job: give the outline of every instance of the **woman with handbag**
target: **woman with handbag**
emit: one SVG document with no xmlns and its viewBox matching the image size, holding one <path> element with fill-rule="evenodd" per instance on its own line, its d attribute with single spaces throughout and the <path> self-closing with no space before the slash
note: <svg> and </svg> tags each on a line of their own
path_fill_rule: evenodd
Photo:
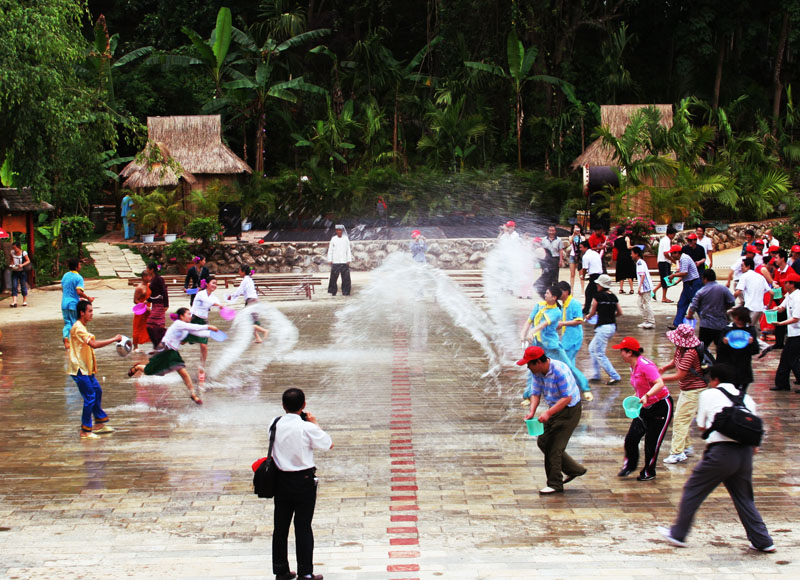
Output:
<svg viewBox="0 0 800 580">
<path fill-rule="evenodd" d="M 27 297 L 28 293 L 27 282 L 27 270 L 30 266 L 31 262 L 27 252 L 22 250 L 19 242 L 13 242 L 11 253 L 12 262 L 10 266 L 11 272 L 11 291 L 12 299 L 11 308 L 17 308 L 17 296 L 20 291 L 23 298 L 22 307 L 27 306 Z"/>
</svg>

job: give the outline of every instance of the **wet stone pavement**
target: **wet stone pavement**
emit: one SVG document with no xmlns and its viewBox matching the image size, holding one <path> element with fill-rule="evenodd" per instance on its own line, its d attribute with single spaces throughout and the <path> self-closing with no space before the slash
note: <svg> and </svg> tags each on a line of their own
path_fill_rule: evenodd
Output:
<svg viewBox="0 0 800 580">
<path fill-rule="evenodd" d="M 620 402 L 629 394 L 628 372 L 615 352 L 608 353 L 624 380 L 615 387 L 597 386 L 568 450 L 588 468 L 587 475 L 569 484 L 565 494 L 541 498 L 536 491 L 545 484 L 541 452 L 524 431 L 520 398 L 525 374 L 507 366 L 498 378 L 486 377 L 487 358 L 465 332 L 455 327 L 432 300 L 418 302 L 414 314 L 386 315 L 383 326 L 371 326 L 366 342 L 335 335 L 331 322 L 343 299 L 307 309 L 302 303 L 282 309 L 299 330 L 299 342 L 292 352 L 252 377 L 246 369 L 261 354 L 255 345 L 247 350 L 225 378 L 210 382 L 201 408 L 193 405 L 181 384 L 141 385 L 125 377 L 132 358 L 120 358 L 111 346 L 98 351 L 99 377 L 104 387 L 104 406 L 116 431 L 97 440 L 79 440 L 81 397 L 66 371 L 65 355 L 59 348 L 61 323 L 47 322 L 5 327 L 0 375 L 0 578 L 272 578 L 270 560 L 272 503 L 252 495 L 250 463 L 266 453 L 269 420 L 280 412 L 280 393 L 290 385 L 305 389 L 309 408 L 334 439 L 335 449 L 316 455 L 320 485 L 315 520 L 315 571 L 330 579 L 366 580 L 607 577 L 618 578 L 800 578 L 800 469 L 797 465 L 800 394 L 768 392 L 778 359 L 772 355 L 759 364 L 752 390 L 770 433 L 755 462 L 755 499 L 779 550 L 772 555 L 752 553 L 726 492 L 721 487 L 701 506 L 687 549 L 676 549 L 659 540 L 655 527 L 672 521 L 684 482 L 698 458 L 671 467 L 659 463 L 658 478 L 649 482 L 617 478 L 627 424 Z M 664 363 L 673 351 L 661 332 L 631 330 L 638 319 L 623 319 L 617 337 L 630 334 L 641 338 L 648 356 Z M 98 316 L 89 328 L 101 339 L 129 327 L 130 317 Z M 188 347 L 184 357 L 196 369 L 197 351 Z M 519 321 L 529 312 L 529 303 L 519 301 Z M 703 442 L 695 432 L 694 448 L 702 450 Z M 211 344 L 210 359 L 224 346 Z M 581 367 L 589 368 L 584 344 Z"/>
</svg>

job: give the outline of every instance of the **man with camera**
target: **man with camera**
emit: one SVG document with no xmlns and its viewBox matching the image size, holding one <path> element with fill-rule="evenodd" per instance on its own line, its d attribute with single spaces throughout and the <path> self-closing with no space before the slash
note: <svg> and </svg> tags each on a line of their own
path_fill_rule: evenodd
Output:
<svg viewBox="0 0 800 580">
<path fill-rule="evenodd" d="M 272 567 L 277 580 L 291 580 L 297 577 L 304 580 L 322 580 L 324 576 L 313 574 L 313 554 L 314 540 L 311 525 L 315 507 L 318 481 L 315 476 L 314 449 L 326 450 L 333 447 L 331 437 L 320 428 L 314 415 L 304 412 L 306 403 L 303 391 L 297 388 L 290 388 L 283 393 L 282 404 L 286 414 L 277 421 L 275 428 L 275 437 L 272 452 L 273 461 L 279 470 L 275 487 L 274 506 L 274 526 L 272 542 Z M 290 525 L 294 516 L 296 554 L 298 565 L 297 574 L 289 570 L 287 542 Z"/>
<path fill-rule="evenodd" d="M 537 418 L 544 426 L 544 433 L 538 437 L 537 443 L 545 458 L 545 469 L 547 477 L 547 486 L 539 491 L 540 495 L 547 495 L 564 492 L 563 485 L 586 473 L 586 468 L 577 462 L 565 451 L 572 433 L 579 423 L 581 415 L 581 395 L 572 371 L 566 363 L 548 358 L 541 347 L 531 346 L 526 349 L 522 358 L 516 365 L 527 366 L 532 375 L 530 399 L 530 410 L 524 419 L 528 420 L 534 417 L 542 396 L 550 407 Z"/>
</svg>

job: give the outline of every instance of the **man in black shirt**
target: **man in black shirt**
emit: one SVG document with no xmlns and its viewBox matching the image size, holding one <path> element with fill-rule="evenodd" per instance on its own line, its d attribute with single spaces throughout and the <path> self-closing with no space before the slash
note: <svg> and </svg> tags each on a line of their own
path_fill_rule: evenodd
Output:
<svg viewBox="0 0 800 580">
<path fill-rule="evenodd" d="M 683 245 L 682 252 L 690 256 L 694 260 L 698 270 L 698 274 L 701 276 L 706 267 L 706 257 L 707 259 L 705 248 L 697 244 L 697 235 L 694 233 L 690 233 L 687 237 L 687 245 Z"/>
</svg>

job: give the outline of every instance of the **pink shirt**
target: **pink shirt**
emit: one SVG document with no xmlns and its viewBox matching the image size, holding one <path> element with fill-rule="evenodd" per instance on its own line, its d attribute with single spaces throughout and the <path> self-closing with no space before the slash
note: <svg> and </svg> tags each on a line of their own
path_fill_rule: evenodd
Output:
<svg viewBox="0 0 800 580">
<path fill-rule="evenodd" d="M 634 389 L 637 396 L 640 398 L 646 394 L 660 377 L 657 365 L 643 356 L 639 356 L 634 367 L 631 368 L 631 377 L 630 382 Z M 665 385 L 661 390 L 652 397 L 648 397 L 648 407 L 665 398 L 670 395 L 669 391 Z"/>
</svg>

